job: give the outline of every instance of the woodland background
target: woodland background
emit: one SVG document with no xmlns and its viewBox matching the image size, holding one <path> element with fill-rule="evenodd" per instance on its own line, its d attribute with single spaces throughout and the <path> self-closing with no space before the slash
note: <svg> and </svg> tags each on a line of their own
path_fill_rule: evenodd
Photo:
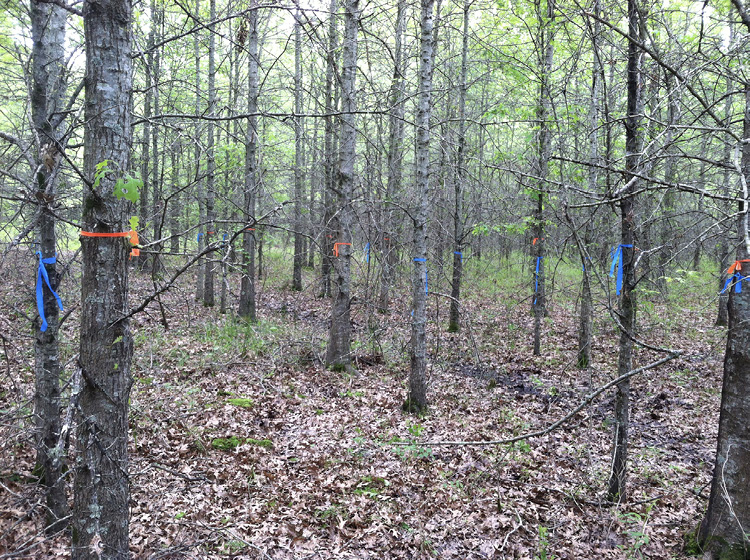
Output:
<svg viewBox="0 0 750 560">
<path fill-rule="evenodd" d="M 55 557 L 213 558 L 417 558 L 680 558 L 712 549 L 711 535 L 748 544 L 720 498 L 745 494 L 743 476 L 713 479 L 723 374 L 742 383 L 746 308 L 740 263 L 748 258 L 747 181 L 750 169 L 747 56 L 749 19 L 742 2 L 459 2 L 309 4 L 156 1 L 67 4 L 4 0 L 0 18 L 0 230 L 2 388 L 0 392 L 0 558 Z M 82 491 L 112 474 L 122 487 L 108 532 Z M 113 103 L 93 102 L 97 60 L 126 81 L 100 89 Z M 126 239 L 87 239 L 80 231 L 125 233 L 138 231 L 136 251 Z M 117 107 L 118 117 L 101 126 L 103 107 Z M 741 418 L 750 404 L 741 394 L 732 414 Z M 48 326 L 43 332 L 35 295 L 38 288 Z M 735 516 L 750 516 L 750 505 L 737 498 Z M 121 395 L 102 389 L 104 381 L 129 387 Z M 92 57 L 104 35 L 115 45 Z M 742 450 L 748 434 L 741 427 L 735 434 Z M 90 301 L 104 302 L 98 319 Z M 60 293 L 62 311 L 47 285 Z"/>
</svg>

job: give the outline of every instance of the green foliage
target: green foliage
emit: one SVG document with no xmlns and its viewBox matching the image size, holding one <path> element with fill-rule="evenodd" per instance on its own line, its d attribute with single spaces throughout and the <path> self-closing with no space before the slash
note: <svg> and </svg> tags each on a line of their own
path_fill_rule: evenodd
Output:
<svg viewBox="0 0 750 560">
<path fill-rule="evenodd" d="M 553 560 L 556 558 L 554 554 L 549 551 L 549 540 L 548 535 L 549 531 L 547 527 L 540 525 L 538 528 L 539 545 L 538 550 L 539 550 L 537 555 L 534 556 L 535 560 Z"/>
<path fill-rule="evenodd" d="M 119 199 L 125 198 L 133 203 L 137 203 L 140 197 L 140 190 L 143 186 L 143 181 L 134 177 L 126 172 L 123 177 L 117 179 L 112 193 Z M 100 185 L 102 180 L 107 174 L 112 172 L 109 166 L 110 161 L 106 159 L 96 165 L 93 185 L 93 189 L 97 189 Z"/>
<path fill-rule="evenodd" d="M 272 441 L 267 439 L 241 438 L 237 436 L 231 436 L 227 438 L 216 438 L 211 441 L 211 446 L 215 449 L 222 451 L 230 451 L 235 449 L 242 444 L 247 444 L 261 447 L 267 449 L 271 449 L 273 445 Z"/>
<path fill-rule="evenodd" d="M 245 408 L 251 408 L 253 405 L 253 401 L 249 398 L 240 397 L 236 398 L 231 398 L 227 400 L 228 403 L 238 407 Z"/>
</svg>

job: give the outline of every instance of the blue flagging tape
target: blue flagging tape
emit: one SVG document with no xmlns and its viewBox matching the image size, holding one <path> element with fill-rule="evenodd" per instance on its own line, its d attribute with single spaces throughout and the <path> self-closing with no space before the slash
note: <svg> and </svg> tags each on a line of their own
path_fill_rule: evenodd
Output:
<svg viewBox="0 0 750 560">
<path fill-rule="evenodd" d="M 52 264 L 56 263 L 56 257 L 43 258 L 40 250 L 35 253 L 39 258 L 39 263 L 36 287 L 36 298 L 38 311 L 42 322 L 40 331 L 45 332 L 48 326 L 44 310 L 43 289 L 43 285 L 46 284 L 53 295 L 56 299 L 61 311 L 63 311 L 63 305 L 60 296 L 52 289 L 47 271 L 46 270 L 45 264 Z"/>
<path fill-rule="evenodd" d="M 610 271 L 610 277 L 614 276 L 616 270 L 617 270 L 616 289 L 616 294 L 620 296 L 623 283 L 623 264 L 622 260 L 623 252 L 623 248 L 632 248 L 633 244 L 621 244 L 616 248 L 611 251 L 612 257 L 613 258 Z"/>
</svg>

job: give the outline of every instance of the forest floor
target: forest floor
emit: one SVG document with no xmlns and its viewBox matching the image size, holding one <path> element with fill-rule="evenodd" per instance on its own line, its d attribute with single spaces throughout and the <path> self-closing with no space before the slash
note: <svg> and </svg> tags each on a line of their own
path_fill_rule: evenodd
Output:
<svg viewBox="0 0 750 560">
<path fill-rule="evenodd" d="M 671 284 L 669 299 L 644 290 L 639 311 L 640 334 L 651 344 L 683 350 L 683 356 L 632 379 L 632 418 L 627 501 L 611 505 L 605 498 L 612 437 L 613 391 L 609 390 L 556 431 L 508 446 L 439 446 L 434 441 L 490 441 L 541 429 L 567 414 L 594 389 L 612 380 L 617 364 L 618 335 L 599 288 L 592 368 L 577 370 L 576 267 L 556 271 L 540 356 L 531 355 L 530 274 L 516 265 L 467 261 L 464 326 L 460 333 L 447 333 L 446 279 L 432 272 L 429 311 L 429 412 L 420 418 L 402 411 L 408 373 L 410 313 L 406 285 L 397 286 L 389 314 L 381 316 L 366 304 L 373 287 L 359 271 L 353 317 L 356 375 L 329 371 L 322 366 L 330 300 L 318 297 L 313 270 L 306 271 L 307 290 L 292 293 L 279 281 L 264 280 L 259 295 L 259 323 L 248 325 L 194 302 L 192 276 L 161 298 L 167 330 L 155 303 L 131 322 L 135 343 L 130 422 L 131 550 L 135 559 L 179 558 L 338 559 L 360 558 L 565 559 L 686 558 L 685 539 L 697 526 L 706 506 L 714 456 L 726 329 L 715 328 L 715 280 L 708 274 L 687 274 Z M 0 352 L 0 558 L 66 558 L 70 536 L 43 537 L 43 495 L 32 477 L 34 458 L 30 422 L 33 387 L 33 354 L 28 316 L 33 312 L 34 258 L 12 269 L 20 278 L 1 284 L 0 331 L 5 342 Z M 77 349 L 77 309 L 61 328 L 63 360 L 73 362 Z M 133 303 L 151 290 L 150 276 L 134 272 L 131 277 Z M 268 278 L 291 278 L 287 258 L 267 262 Z M 638 349 L 635 365 L 644 365 L 664 355 Z M 63 288 L 63 301 L 74 302 L 79 293 L 72 279 Z M 238 291 L 238 278 L 231 278 L 231 291 Z"/>
</svg>

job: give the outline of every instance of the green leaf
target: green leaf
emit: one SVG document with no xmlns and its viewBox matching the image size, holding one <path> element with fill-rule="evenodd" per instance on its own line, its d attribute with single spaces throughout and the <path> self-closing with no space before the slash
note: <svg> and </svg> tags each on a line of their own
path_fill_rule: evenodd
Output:
<svg viewBox="0 0 750 560">
<path fill-rule="evenodd" d="M 125 198 L 135 204 L 139 199 L 140 193 L 140 189 L 143 185 L 142 181 L 127 174 L 124 179 L 118 179 L 114 188 L 114 194 L 119 198 Z"/>
<path fill-rule="evenodd" d="M 129 224 L 131 229 L 136 231 L 138 230 L 139 220 L 138 216 L 132 216 L 129 221 Z"/>
</svg>

